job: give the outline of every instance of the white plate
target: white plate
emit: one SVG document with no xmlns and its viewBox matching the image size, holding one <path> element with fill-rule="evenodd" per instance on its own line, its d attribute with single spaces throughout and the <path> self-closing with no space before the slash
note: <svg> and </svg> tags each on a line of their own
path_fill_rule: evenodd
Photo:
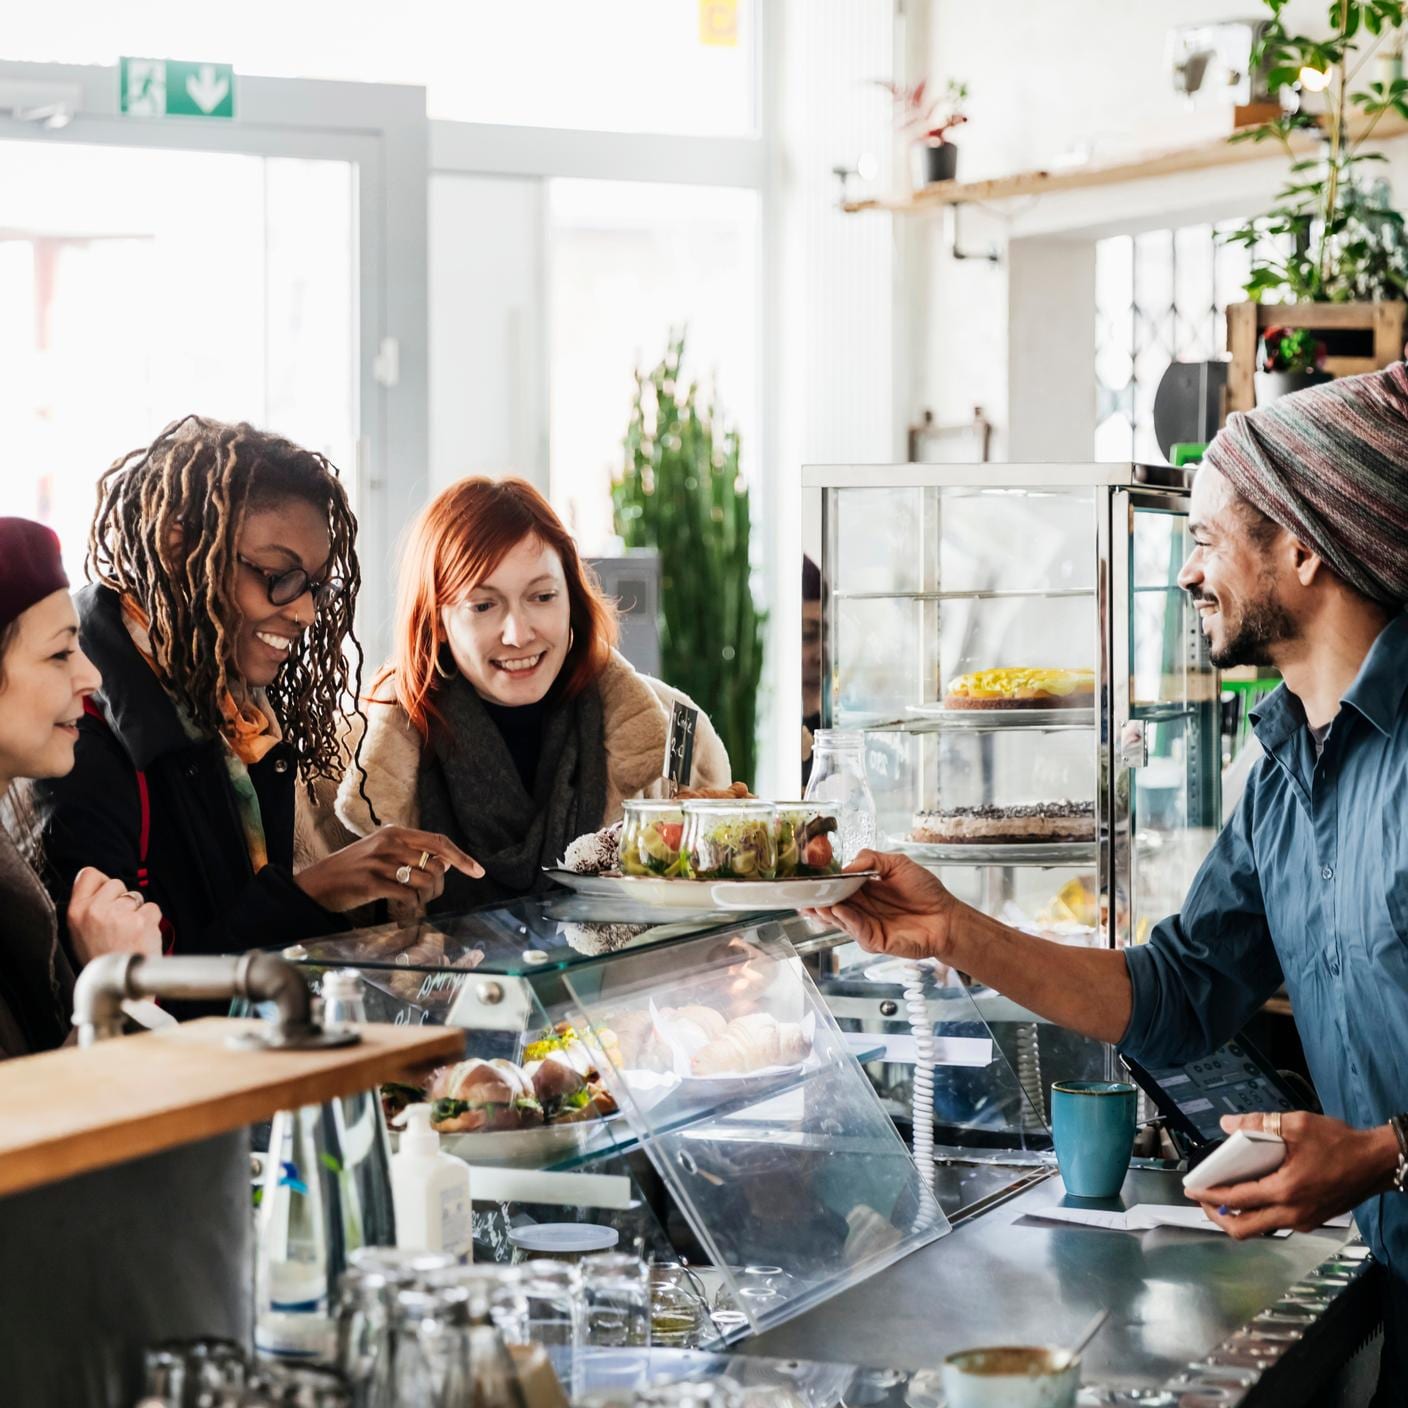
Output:
<svg viewBox="0 0 1408 1408">
<path fill-rule="evenodd" d="M 582 895 L 602 898 L 627 899 L 652 908 L 687 910 L 697 912 L 784 910 L 834 905 L 846 899 L 877 873 L 872 871 L 827 877 L 774 880 L 713 882 L 612 875 L 582 875 L 562 869 L 548 869 L 549 877 Z"/>
<path fill-rule="evenodd" d="M 551 1125 L 518 1130 L 445 1134 L 441 1136 L 441 1150 L 472 1164 L 525 1168 L 538 1168 L 596 1148 L 606 1147 L 614 1142 L 611 1118 Z"/>
</svg>

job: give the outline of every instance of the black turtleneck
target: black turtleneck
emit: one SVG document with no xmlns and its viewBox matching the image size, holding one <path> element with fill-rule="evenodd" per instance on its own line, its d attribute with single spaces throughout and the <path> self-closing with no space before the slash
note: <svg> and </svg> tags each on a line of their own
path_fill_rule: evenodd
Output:
<svg viewBox="0 0 1408 1408">
<path fill-rule="evenodd" d="M 541 748 L 543 725 L 547 707 L 546 701 L 520 706 L 506 706 L 497 704 L 481 696 L 483 707 L 503 738 L 526 792 L 533 797 Z"/>
</svg>

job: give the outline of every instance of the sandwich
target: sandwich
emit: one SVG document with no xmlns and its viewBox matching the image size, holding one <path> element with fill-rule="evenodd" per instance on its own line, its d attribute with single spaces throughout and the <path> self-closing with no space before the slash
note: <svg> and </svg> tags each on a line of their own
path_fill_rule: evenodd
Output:
<svg viewBox="0 0 1408 1408">
<path fill-rule="evenodd" d="M 543 1125 L 545 1117 L 532 1083 L 520 1068 L 510 1061 L 499 1059 L 488 1061 L 475 1058 L 441 1069 L 432 1080 L 428 1095 L 432 1105 L 432 1126 L 439 1132 L 490 1132 L 520 1129 Z"/>
</svg>

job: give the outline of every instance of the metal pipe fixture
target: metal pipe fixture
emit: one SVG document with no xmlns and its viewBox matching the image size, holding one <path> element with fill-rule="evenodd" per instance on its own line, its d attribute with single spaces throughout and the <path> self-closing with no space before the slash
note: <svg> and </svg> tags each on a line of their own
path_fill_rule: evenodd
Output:
<svg viewBox="0 0 1408 1408">
<path fill-rule="evenodd" d="M 263 1032 L 242 1033 L 231 1039 L 231 1045 L 293 1049 L 334 1047 L 355 1044 L 360 1038 L 350 1027 L 326 1031 L 315 1017 L 312 998 L 304 979 L 294 966 L 277 955 L 255 950 L 236 956 L 190 956 L 150 957 L 129 953 L 104 954 L 86 965 L 75 984 L 73 1022 L 78 1031 L 78 1045 L 87 1046 L 122 1034 L 122 1003 L 131 998 L 202 1000 L 243 998 L 253 1003 L 275 1003 L 279 1013 Z"/>
</svg>

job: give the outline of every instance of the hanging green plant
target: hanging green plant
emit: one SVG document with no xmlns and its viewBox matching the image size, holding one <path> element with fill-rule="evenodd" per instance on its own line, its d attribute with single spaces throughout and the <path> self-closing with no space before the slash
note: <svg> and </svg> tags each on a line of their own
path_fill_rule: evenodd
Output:
<svg viewBox="0 0 1408 1408">
<path fill-rule="evenodd" d="M 1290 162 L 1290 175 L 1273 208 L 1223 237 L 1253 251 L 1245 292 L 1251 301 L 1320 302 L 1400 300 L 1408 286 L 1408 247 L 1402 214 L 1391 205 L 1386 181 L 1369 177 L 1369 164 L 1384 161 L 1382 154 L 1363 150 L 1381 119 L 1391 112 L 1408 119 L 1408 81 L 1392 66 L 1379 81 L 1363 82 L 1363 70 L 1376 56 L 1396 54 L 1407 5 L 1401 0 L 1330 0 L 1328 37 L 1317 38 L 1291 32 L 1282 19 L 1288 0 L 1263 0 L 1271 15 L 1252 59 L 1266 68 L 1270 90 L 1290 93 L 1293 106 L 1274 121 L 1234 134 L 1230 141 L 1280 141 Z M 1320 152 L 1304 156 L 1293 140 L 1304 132 L 1319 136 Z M 1323 93 L 1325 113 L 1318 117 L 1303 110 L 1305 95 Z"/>
<path fill-rule="evenodd" d="M 708 714 L 728 750 L 735 778 L 753 784 L 756 773 L 757 701 L 763 665 L 763 617 L 752 594 L 750 494 L 739 467 L 739 437 L 714 401 L 704 402 L 698 382 L 681 379 L 685 334 L 672 332 L 665 355 L 649 373 L 636 372 L 636 391 L 625 441 L 623 471 L 613 487 L 614 528 L 628 548 L 655 548 L 660 558 L 662 672 L 667 682 L 689 694 Z"/>
</svg>

